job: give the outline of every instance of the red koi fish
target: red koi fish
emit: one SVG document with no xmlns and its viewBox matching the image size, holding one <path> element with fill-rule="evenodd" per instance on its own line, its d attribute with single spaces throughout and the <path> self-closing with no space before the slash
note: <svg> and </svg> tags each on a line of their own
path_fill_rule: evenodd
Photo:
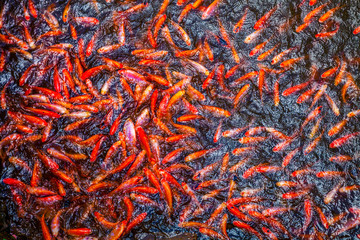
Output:
<svg viewBox="0 0 360 240">
<path fill-rule="evenodd" d="M 356 35 L 360 33 L 360 26 L 356 27 L 353 31 L 353 34 Z"/>
<path fill-rule="evenodd" d="M 330 143 L 329 147 L 332 148 L 336 148 L 340 147 L 348 142 L 352 139 L 359 135 L 360 135 L 360 132 L 354 132 L 356 133 L 352 133 L 339 138 Z"/>
</svg>

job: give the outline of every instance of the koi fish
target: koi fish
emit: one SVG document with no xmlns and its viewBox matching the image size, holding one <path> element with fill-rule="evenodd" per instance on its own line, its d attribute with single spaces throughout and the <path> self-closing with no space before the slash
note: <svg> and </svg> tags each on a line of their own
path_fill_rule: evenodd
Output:
<svg viewBox="0 0 360 240">
<path fill-rule="evenodd" d="M 211 17 L 211 15 L 213 15 L 216 10 L 218 6 L 221 1 L 222 0 L 214 0 L 206 9 L 203 13 L 201 18 L 203 19 L 201 20 L 205 20 Z"/>
<path fill-rule="evenodd" d="M 243 16 L 235 25 L 233 29 L 233 33 L 238 33 L 242 28 L 247 16 L 248 8 L 246 8 Z"/>
<path fill-rule="evenodd" d="M 360 132 L 355 132 L 350 134 L 349 134 L 334 140 L 334 141 L 331 142 L 329 146 L 331 148 L 336 148 L 340 147 L 345 144 L 349 141 L 356 137 L 356 136 L 360 135 Z"/>
<path fill-rule="evenodd" d="M 303 20 L 304 22 L 308 22 L 314 17 L 320 13 L 321 10 L 322 12 L 322 9 L 326 7 L 329 3 L 329 2 L 326 3 L 321 5 L 310 12 L 305 16 Z"/>
<path fill-rule="evenodd" d="M 333 16 L 335 12 L 345 6 L 342 6 L 338 5 L 338 6 L 329 10 L 319 18 L 319 22 L 322 23 L 324 22 Z"/>
<path fill-rule="evenodd" d="M 277 6 L 276 6 L 270 10 L 266 13 L 255 23 L 254 28 L 256 30 L 258 30 L 264 27 L 267 23 L 269 19 L 277 9 Z"/>
</svg>

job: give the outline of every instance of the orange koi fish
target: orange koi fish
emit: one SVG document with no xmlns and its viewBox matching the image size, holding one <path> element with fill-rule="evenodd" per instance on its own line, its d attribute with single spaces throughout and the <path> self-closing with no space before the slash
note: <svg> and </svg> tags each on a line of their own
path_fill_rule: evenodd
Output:
<svg viewBox="0 0 360 240">
<path fill-rule="evenodd" d="M 220 0 L 214 0 L 206 9 L 203 13 L 201 18 L 203 19 L 201 20 L 205 20 L 209 18 L 213 15 L 217 8 L 219 3 L 222 1 Z"/>
<path fill-rule="evenodd" d="M 270 10 L 255 23 L 254 28 L 256 30 L 260 30 L 258 29 L 264 28 L 264 27 L 267 23 L 269 19 L 272 15 L 277 9 L 277 6 L 276 6 Z"/>
<path fill-rule="evenodd" d="M 268 50 L 258 56 L 257 60 L 259 61 L 263 61 L 268 57 L 278 48 L 280 44 L 279 43 L 275 45 L 275 46 Z"/>
<path fill-rule="evenodd" d="M 73 18 L 75 22 L 76 23 L 79 25 L 86 26 L 95 26 L 99 24 L 99 20 L 93 17 L 75 17 Z"/>
<path fill-rule="evenodd" d="M 244 229 L 245 230 L 253 234 L 258 238 L 261 240 L 263 239 L 260 233 L 254 229 L 249 225 L 243 222 L 239 221 L 233 221 L 233 225 L 237 227 L 238 228 Z"/>
<path fill-rule="evenodd" d="M 268 43 L 271 39 L 270 37 L 269 39 L 259 44 L 253 48 L 249 54 L 250 58 L 251 57 L 259 53 Z"/>
<path fill-rule="evenodd" d="M 287 49 L 275 56 L 273 58 L 271 62 L 272 65 L 277 64 L 282 58 L 290 53 L 295 50 L 299 48 L 297 47 L 294 47 Z"/>
<path fill-rule="evenodd" d="M 246 8 L 243 16 L 236 24 L 233 29 L 233 33 L 238 33 L 242 28 L 247 16 L 248 8 Z"/>
<path fill-rule="evenodd" d="M 338 5 L 338 6 L 329 10 L 319 18 L 319 22 L 322 23 L 324 22 L 333 16 L 335 12 L 345 6 L 342 6 Z"/>
<path fill-rule="evenodd" d="M 314 17 L 318 14 L 319 14 L 321 10 L 327 6 L 330 2 L 326 2 L 328 3 L 323 4 L 320 6 L 316 8 L 310 12 L 305 16 L 303 20 L 305 23 L 308 22 Z"/>
<path fill-rule="evenodd" d="M 263 31 L 265 29 L 259 29 L 252 33 L 247 36 L 246 37 L 244 41 L 244 43 L 248 43 L 247 44 L 254 42 L 260 35 Z"/>
<path fill-rule="evenodd" d="M 333 30 L 332 31 L 319 33 L 314 36 L 317 38 L 326 38 L 333 37 L 338 31 L 340 27 L 340 24 L 338 23 L 336 23 L 336 28 Z"/>
</svg>

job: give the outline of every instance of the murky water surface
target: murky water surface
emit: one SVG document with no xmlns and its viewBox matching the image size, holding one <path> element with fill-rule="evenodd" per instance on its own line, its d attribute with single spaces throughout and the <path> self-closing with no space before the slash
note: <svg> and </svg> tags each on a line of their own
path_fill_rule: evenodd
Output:
<svg viewBox="0 0 360 240">
<path fill-rule="evenodd" d="M 0 234 L 21 239 L 46 239 L 46 231 L 58 239 L 112 239 L 116 233 L 123 239 L 234 239 L 356 239 L 360 237 L 360 182 L 359 155 L 360 147 L 359 108 L 359 51 L 360 35 L 355 32 L 360 23 L 360 1 L 280 1 L 182 0 L 148 1 L 75 0 L 65 1 L 5 1 L 1 2 L 0 75 L 1 99 L 0 124 L 1 189 L 0 194 Z M 258 35 L 254 37 L 254 23 L 263 18 Z M 57 213 L 59 217 L 58 234 L 52 224 Z M 65 20 L 62 15 L 68 6 L 68 16 Z M 271 62 L 276 55 L 280 58 L 278 62 Z M 333 9 L 328 19 L 323 15 Z M 168 154 L 177 150 L 173 159 Z"/>
</svg>

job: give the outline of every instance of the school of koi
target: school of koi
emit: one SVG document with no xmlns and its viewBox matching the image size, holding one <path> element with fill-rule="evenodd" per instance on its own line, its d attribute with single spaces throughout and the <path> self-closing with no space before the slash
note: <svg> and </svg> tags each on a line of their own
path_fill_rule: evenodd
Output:
<svg viewBox="0 0 360 240">
<path fill-rule="evenodd" d="M 0 3 L 0 47 L 1 121 L 0 131 L 1 185 L 0 205 L 7 208 L 6 225 L 1 228 L 19 239 L 142 239 L 140 233 L 153 233 L 158 230 L 170 237 L 183 232 L 194 232 L 199 238 L 228 239 L 313 239 L 360 238 L 360 185 L 358 117 L 360 113 L 359 94 L 359 51 L 348 46 L 360 44 L 360 17 L 355 24 L 348 19 L 349 12 L 360 9 L 360 3 L 312 0 L 277 2 L 210 0 L 158 0 L 154 1 L 80 0 L 55 1 L 46 5 L 36 0 L 7 1 Z"/>
</svg>

